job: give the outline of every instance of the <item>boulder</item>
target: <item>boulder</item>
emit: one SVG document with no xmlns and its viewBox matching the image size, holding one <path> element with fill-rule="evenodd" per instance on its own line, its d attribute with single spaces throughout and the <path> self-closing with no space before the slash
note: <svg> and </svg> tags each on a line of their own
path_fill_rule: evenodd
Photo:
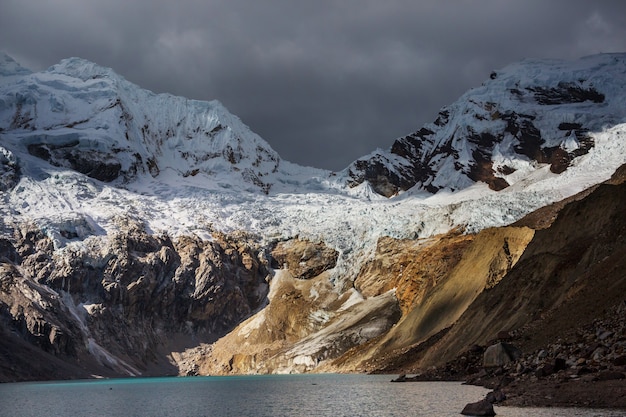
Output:
<svg viewBox="0 0 626 417">
<path fill-rule="evenodd" d="M 521 356 L 521 352 L 515 346 L 501 342 L 490 346 L 485 351 L 483 357 L 483 367 L 488 368 L 499 367 L 507 364 L 517 359 Z"/>
<path fill-rule="evenodd" d="M 553 366 L 554 366 L 554 371 L 557 372 L 568 369 L 568 365 L 566 360 L 562 358 L 555 358 Z"/>
<path fill-rule="evenodd" d="M 461 412 L 461 414 L 471 416 L 495 416 L 496 414 L 494 410 L 493 405 L 486 399 L 473 403 L 469 403 L 465 406 Z"/>
<path fill-rule="evenodd" d="M 554 365 L 550 364 L 546 364 L 536 369 L 538 370 L 535 371 L 535 376 L 538 378 L 549 376 L 555 373 L 555 369 Z"/>
<path fill-rule="evenodd" d="M 499 389 L 495 389 L 497 390 L 492 391 L 487 394 L 485 398 L 489 403 L 494 404 L 502 402 L 506 400 L 506 396 L 504 392 Z"/>
<path fill-rule="evenodd" d="M 597 381 L 621 380 L 626 378 L 625 374 L 617 371 L 613 371 L 607 370 L 609 371 L 603 371 L 598 373 L 596 377 L 594 379 Z"/>
<path fill-rule="evenodd" d="M 316 243 L 296 238 L 287 241 L 279 242 L 271 252 L 273 259 L 273 267 L 278 268 L 285 266 L 295 278 L 302 279 L 310 279 L 320 274 L 325 271 L 335 267 L 339 253 L 334 249 L 327 246 L 322 242 Z"/>
<path fill-rule="evenodd" d="M 406 380 L 406 374 L 402 374 L 398 376 L 399 377 L 390 381 L 392 382 L 405 382 Z"/>
</svg>

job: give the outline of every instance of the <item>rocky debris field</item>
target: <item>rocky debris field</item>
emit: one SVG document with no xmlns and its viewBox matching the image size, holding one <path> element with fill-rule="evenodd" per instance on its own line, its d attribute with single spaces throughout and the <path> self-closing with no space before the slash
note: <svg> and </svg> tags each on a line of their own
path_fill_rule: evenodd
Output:
<svg viewBox="0 0 626 417">
<path fill-rule="evenodd" d="M 599 408 L 626 408 L 626 300 L 619 305 L 607 311 L 605 316 L 560 337 L 554 342 L 525 354 L 516 345 L 524 346 L 527 342 L 524 330 L 510 334 L 502 331 L 490 346 L 475 346 L 457 359 L 441 367 L 430 369 L 413 376 L 402 375 L 394 381 L 401 382 L 432 380 L 464 380 L 469 384 L 480 385 L 503 393 L 498 405 L 511 406 L 569 406 Z"/>
</svg>

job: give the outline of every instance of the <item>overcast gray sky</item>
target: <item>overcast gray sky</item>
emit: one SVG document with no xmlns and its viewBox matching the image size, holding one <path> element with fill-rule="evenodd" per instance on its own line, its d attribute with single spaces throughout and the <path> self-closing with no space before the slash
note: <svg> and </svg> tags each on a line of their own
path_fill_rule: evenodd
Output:
<svg viewBox="0 0 626 417">
<path fill-rule="evenodd" d="M 278 150 L 283 158 L 300 164 L 338 170 L 378 147 L 388 148 L 395 138 L 410 133 L 435 118 L 439 108 L 452 102 L 468 89 L 485 81 L 491 71 L 524 58 L 574 58 L 601 52 L 626 52 L 626 1 L 581 0 L 334 0 L 301 1 L 293 0 L 59 0 L 0 0 L 0 48 L 29 68 L 39 71 L 69 56 L 78 56 L 112 68 L 129 80 L 155 92 L 165 92 L 203 100 L 217 99 Z"/>
</svg>

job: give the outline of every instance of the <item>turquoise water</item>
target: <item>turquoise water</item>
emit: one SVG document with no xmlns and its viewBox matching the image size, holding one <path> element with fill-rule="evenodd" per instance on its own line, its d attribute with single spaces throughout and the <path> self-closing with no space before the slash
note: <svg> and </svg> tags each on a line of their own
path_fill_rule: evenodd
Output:
<svg viewBox="0 0 626 417">
<path fill-rule="evenodd" d="M 203 377 L 177 378 L 147 378 L 35 383 L 0 384 L 0 416 L 14 417 L 47 416 L 125 416 L 187 416 L 191 417 L 214 416 L 347 416 L 458 416 L 465 404 L 482 399 L 487 391 L 479 387 L 466 386 L 453 382 L 432 382 L 390 383 L 391 376 L 341 375 L 286 375 L 278 376 Z M 626 413 L 575 409 L 523 409 L 496 407 L 499 416 L 626 416 Z"/>
</svg>

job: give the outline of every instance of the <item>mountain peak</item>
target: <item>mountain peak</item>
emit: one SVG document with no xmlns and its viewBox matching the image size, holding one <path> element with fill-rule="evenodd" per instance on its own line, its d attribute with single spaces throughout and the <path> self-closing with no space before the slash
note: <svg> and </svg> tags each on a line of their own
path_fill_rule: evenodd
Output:
<svg viewBox="0 0 626 417">
<path fill-rule="evenodd" d="M 0 51 L 0 76 L 26 75 L 32 72 L 21 65 L 7 53 Z"/>
<path fill-rule="evenodd" d="M 54 65 L 47 70 L 48 73 L 67 75 L 73 77 L 78 78 L 84 81 L 90 79 L 102 78 L 106 77 L 113 78 L 119 78 L 121 77 L 110 68 L 102 66 L 83 58 L 75 57 L 71 57 L 61 60 L 59 63 Z"/>
<path fill-rule="evenodd" d="M 367 181 L 377 193 L 387 196 L 391 196 L 414 187 L 433 193 L 443 189 L 460 190 L 478 182 L 484 182 L 497 191 L 510 186 L 542 165 L 549 164 L 553 173 L 561 173 L 577 159 L 594 147 L 593 134 L 626 121 L 626 54 L 603 54 L 581 58 L 576 61 L 550 60 L 526 60 L 492 72 L 482 86 L 469 90 L 455 102 L 441 109 L 435 121 L 412 133 L 395 141 L 390 149 L 357 160 L 346 170 L 347 184 L 353 187 Z"/>
<path fill-rule="evenodd" d="M 3 85 L 2 96 L 7 98 L 0 104 L 0 129 L 6 136 L 24 144 L 30 154 L 46 161 L 54 166 L 70 168 L 107 183 L 119 179 L 125 183 L 144 174 L 154 177 L 167 173 L 186 178 L 198 175 L 206 179 L 206 184 L 223 184 L 229 188 L 241 188 L 268 192 L 280 164 L 280 157 L 269 145 L 232 114 L 218 100 L 208 101 L 191 100 L 167 94 L 155 94 L 126 80 L 111 69 L 81 58 L 67 58 L 43 72 L 30 75 L 27 83 L 10 81 Z"/>
<path fill-rule="evenodd" d="M 543 166 L 549 166 L 552 173 L 561 174 L 596 146 L 595 135 L 626 120 L 626 54 L 606 54 L 590 56 L 574 61 L 552 60 L 525 60 L 492 72 L 482 85 L 467 92 L 455 102 L 442 108 L 435 121 L 396 141 L 386 150 L 377 150 L 361 158 L 337 175 L 284 162 L 272 148 L 218 101 L 202 101 L 150 92 L 126 80 L 111 69 L 77 57 L 65 59 L 45 71 L 30 73 L 5 54 L 0 58 L 6 73 L 14 75 L 3 80 L 0 107 L 0 130 L 5 138 L 22 144 L 29 154 L 57 167 L 70 168 L 102 181 L 127 183 L 144 175 L 155 178 L 182 178 L 208 188 L 262 191 L 306 188 L 368 196 L 373 192 L 390 197 L 411 189 L 430 193 L 459 191 L 481 182 L 497 192 L 522 181 Z M 22 75 L 27 82 L 16 82 Z"/>
</svg>

